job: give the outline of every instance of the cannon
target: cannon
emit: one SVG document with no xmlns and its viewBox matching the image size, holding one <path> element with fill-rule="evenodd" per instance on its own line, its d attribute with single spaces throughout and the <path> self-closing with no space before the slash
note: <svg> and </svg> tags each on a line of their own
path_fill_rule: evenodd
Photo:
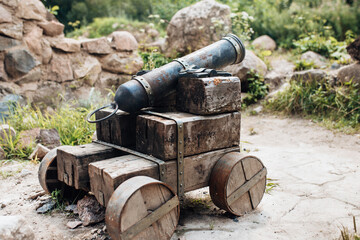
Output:
<svg viewBox="0 0 360 240">
<path fill-rule="evenodd" d="M 224 72 L 213 70 L 231 64 L 241 62 L 245 55 L 244 47 L 239 38 L 232 34 L 211 45 L 144 74 L 140 74 L 118 88 L 115 98 L 115 110 L 101 108 L 92 112 L 95 116 L 97 139 L 91 143 L 79 146 L 63 146 L 48 153 L 39 167 L 39 182 L 47 194 L 56 189 L 62 189 L 67 197 L 76 198 L 90 191 L 100 204 L 106 207 L 105 220 L 111 239 L 170 239 L 176 228 L 179 218 L 181 202 L 187 192 L 209 186 L 211 199 L 216 206 L 234 215 L 240 216 L 256 208 L 260 202 L 265 191 L 267 170 L 261 160 L 240 151 L 241 95 L 240 79 Z M 176 91 L 176 111 L 158 108 L 153 105 L 159 98 L 172 91 Z"/>
<path fill-rule="evenodd" d="M 237 36 L 233 34 L 229 34 L 221 40 L 181 58 L 179 58 L 159 68 L 153 70 L 141 76 L 135 76 L 132 80 L 120 85 L 115 94 L 115 102 L 121 110 L 128 112 L 135 112 L 145 107 L 152 106 L 155 101 L 159 98 L 174 90 L 178 80 L 180 71 L 185 69 L 185 70 L 195 66 L 198 68 L 219 69 L 231 64 L 239 63 L 245 58 L 245 49 L 243 44 Z"/>
</svg>

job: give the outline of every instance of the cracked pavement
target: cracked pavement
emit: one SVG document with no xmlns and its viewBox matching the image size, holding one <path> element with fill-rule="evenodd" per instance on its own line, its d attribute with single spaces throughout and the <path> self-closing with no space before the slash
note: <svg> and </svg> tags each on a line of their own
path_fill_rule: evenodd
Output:
<svg viewBox="0 0 360 240">
<path fill-rule="evenodd" d="M 340 229 L 344 226 L 353 231 L 353 215 L 357 220 L 357 225 L 360 225 L 360 134 L 354 135 L 348 135 L 341 133 L 336 133 L 319 126 L 308 120 L 289 118 L 282 118 L 269 115 L 262 115 L 258 116 L 243 116 L 241 138 L 243 148 L 250 150 L 250 154 L 260 158 L 268 170 L 268 178 L 275 179 L 279 185 L 273 188 L 269 194 L 265 194 L 259 206 L 252 212 L 240 217 L 233 219 L 225 214 L 213 214 L 213 204 L 209 210 L 185 212 L 185 217 L 181 216 L 181 220 L 176 233 L 172 239 L 244 239 L 337 239 L 340 235 Z M 188 198 L 208 198 L 207 189 L 202 189 L 189 193 Z"/>
</svg>

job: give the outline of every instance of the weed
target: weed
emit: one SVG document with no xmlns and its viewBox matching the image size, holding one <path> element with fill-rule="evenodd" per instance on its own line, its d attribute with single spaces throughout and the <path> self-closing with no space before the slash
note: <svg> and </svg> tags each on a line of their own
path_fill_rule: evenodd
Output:
<svg viewBox="0 0 360 240">
<path fill-rule="evenodd" d="M 159 49 L 155 47 L 151 47 L 151 48 L 144 49 L 144 51 L 139 51 L 139 53 L 142 58 L 144 62 L 144 66 L 143 69 L 150 70 L 160 67 L 170 62 L 172 60 L 171 59 L 166 57 L 162 54 L 160 53 Z"/>
<path fill-rule="evenodd" d="M 276 96 L 265 103 L 265 108 L 272 111 L 299 115 L 312 118 L 316 121 L 326 123 L 333 128 L 344 129 L 342 128 L 351 127 L 355 132 L 360 129 L 360 91 L 359 84 L 351 81 L 338 86 L 333 86 L 325 81 L 313 81 L 309 82 L 297 81 L 299 82 L 291 81 L 288 89 L 276 95 Z"/>
<path fill-rule="evenodd" d="M 267 181 L 266 188 L 265 192 L 269 194 L 270 192 L 271 191 L 276 187 L 280 185 L 276 182 L 279 180 L 275 179 L 267 178 Z"/>
<path fill-rule="evenodd" d="M 341 236 L 339 239 L 340 240 L 360 240 L 360 236 L 357 234 L 356 219 L 354 215 L 353 217 L 354 233 L 350 233 L 349 229 L 344 227 L 343 225 L 341 230 L 340 228 Z"/>
<path fill-rule="evenodd" d="M 257 73 L 251 71 L 251 72 L 248 73 L 247 84 L 247 94 L 245 98 L 243 99 L 242 103 L 242 107 L 245 108 L 251 104 L 255 103 L 260 99 L 264 98 L 268 92 L 268 86 L 264 83 L 264 78 Z"/>
<path fill-rule="evenodd" d="M 298 60 L 295 62 L 295 66 L 294 71 L 299 71 L 311 69 L 316 68 L 318 68 L 313 61 L 308 61 L 301 59 L 302 60 Z"/>
<path fill-rule="evenodd" d="M 61 190 L 55 189 L 55 190 L 51 192 L 51 198 L 55 203 L 55 208 L 53 209 L 63 211 L 65 207 L 65 205 L 62 192 Z"/>
<path fill-rule="evenodd" d="M 38 108 L 27 105 L 23 107 L 19 106 L 10 116 L 9 121 L 10 125 L 14 126 L 18 132 L 39 127 L 39 128 L 50 129 L 55 128 L 59 133 L 62 145 L 78 145 L 91 142 L 91 138 L 95 129 L 95 125 L 88 123 L 85 118 L 89 112 L 89 109 L 80 107 L 75 108 L 68 105 L 60 107 L 57 111 L 52 113 L 44 112 L 44 113 Z"/>
<path fill-rule="evenodd" d="M 27 159 L 30 154 L 31 154 L 32 150 L 33 149 L 29 146 L 23 146 L 20 142 L 20 136 L 19 134 L 14 137 L 11 133 L 4 130 L 3 134 L 3 138 L 0 138 L 0 145 L 3 149 L 4 150 L 6 159 Z"/>
</svg>

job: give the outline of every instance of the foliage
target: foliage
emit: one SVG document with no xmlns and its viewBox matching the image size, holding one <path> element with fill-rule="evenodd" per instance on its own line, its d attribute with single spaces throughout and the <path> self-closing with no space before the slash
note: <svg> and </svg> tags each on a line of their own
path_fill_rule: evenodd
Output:
<svg viewBox="0 0 360 240">
<path fill-rule="evenodd" d="M 269 194 L 274 188 L 279 186 L 279 183 L 277 183 L 278 179 L 275 179 L 267 178 L 267 181 L 265 193 Z"/>
<path fill-rule="evenodd" d="M 247 95 L 242 101 L 242 107 L 244 108 L 249 105 L 255 103 L 260 99 L 264 98 L 268 92 L 268 86 L 264 83 L 264 78 L 257 73 L 253 72 L 249 72 L 248 74 L 247 83 Z"/>
<path fill-rule="evenodd" d="M 4 130 L 3 133 L 4 138 L 0 139 L 0 145 L 3 150 L 4 150 L 6 159 L 15 159 L 13 158 L 22 159 L 27 159 L 28 157 L 32 152 L 32 148 L 28 146 L 22 146 L 19 141 L 20 139 L 20 135 L 18 134 L 17 136 L 13 137 L 10 131 L 8 132 Z"/>
<path fill-rule="evenodd" d="M 351 233 L 348 228 L 347 228 L 343 226 L 342 225 L 342 229 L 340 229 L 341 234 L 341 238 L 340 236 L 339 240 L 360 240 L 360 237 L 357 232 L 356 219 L 354 215 L 353 217 L 354 233 Z"/>
<path fill-rule="evenodd" d="M 303 59 L 302 59 L 295 61 L 295 66 L 294 71 L 299 71 L 306 70 L 310 69 L 317 68 L 317 67 L 313 61 L 307 61 Z"/>
<path fill-rule="evenodd" d="M 67 37 L 78 37 L 87 33 L 87 37 L 92 38 L 96 38 L 108 35 L 117 30 L 124 30 L 132 32 L 137 31 L 146 31 L 144 30 L 150 26 L 146 22 L 132 21 L 122 17 L 118 18 L 112 17 L 105 18 L 95 18 L 93 22 L 87 26 L 83 26 L 78 29 L 75 29 L 74 31 L 67 34 Z"/>
<path fill-rule="evenodd" d="M 241 12 L 236 11 L 234 8 L 235 12 L 230 15 L 232 23 L 232 32 L 242 39 L 243 40 L 250 40 L 254 32 L 250 25 L 254 20 L 254 18 L 248 14 L 249 13 L 243 11 Z"/>
<path fill-rule="evenodd" d="M 151 48 L 144 49 L 143 51 L 139 51 L 139 53 L 143 60 L 144 64 L 144 65 L 143 69 L 148 70 L 152 70 L 152 69 L 160 67 L 170 62 L 172 60 L 171 59 L 166 57 L 162 54 L 160 53 L 159 49 L 155 47 L 151 47 Z"/>
<path fill-rule="evenodd" d="M 63 211 L 65 208 L 65 199 L 64 201 L 62 190 L 59 190 L 57 189 L 52 192 L 51 193 L 51 198 L 55 203 L 55 209 L 58 210 Z"/>
<path fill-rule="evenodd" d="M 291 48 L 293 43 L 293 39 L 299 39 L 301 35 L 316 32 L 324 35 L 327 30 L 324 26 L 330 27 L 334 37 L 341 40 L 345 39 L 345 34 L 347 30 L 351 30 L 355 33 L 360 33 L 360 1 L 355 1 L 352 3 L 345 3 L 340 0 L 319 0 L 315 1 L 305 0 L 256 0 L 252 1 L 248 0 L 233 1 L 229 0 L 223 2 L 227 3 L 237 11 L 244 11 L 255 18 L 249 25 L 254 31 L 254 37 L 266 34 L 270 36 L 282 47 Z"/>
<path fill-rule="evenodd" d="M 327 123 L 332 122 L 331 127 L 336 128 L 344 128 L 349 125 L 355 131 L 360 128 L 360 89 L 358 83 L 352 83 L 351 81 L 339 86 L 332 86 L 324 80 L 319 82 L 314 81 L 306 82 L 301 81 L 297 82 L 293 81 L 290 84 L 289 88 L 285 91 L 277 94 L 274 98 L 269 100 L 265 105 L 267 109 L 288 114 L 297 114 L 310 117 L 315 120 Z"/>
<path fill-rule="evenodd" d="M 34 108 L 29 105 L 22 107 L 18 107 L 10 117 L 9 122 L 18 132 L 34 128 L 50 129 L 55 128 L 59 132 L 60 140 L 63 145 L 78 145 L 91 142 L 92 135 L 95 130 L 95 126 L 87 122 L 85 118 L 89 112 L 89 109 L 79 107 L 75 108 L 68 105 L 63 106 L 58 109 L 58 111 L 49 113 L 45 111 L 44 113 L 38 108 Z"/>
<path fill-rule="evenodd" d="M 348 44 L 354 40 L 354 35 L 351 31 L 347 31 L 346 36 L 346 41 L 337 41 L 334 37 L 330 36 L 326 36 L 321 34 L 313 33 L 309 35 L 304 36 L 298 40 L 294 41 L 294 45 L 300 52 L 313 51 L 318 53 L 324 56 L 332 59 L 339 60 L 344 59 L 347 54 L 346 47 Z"/>
</svg>

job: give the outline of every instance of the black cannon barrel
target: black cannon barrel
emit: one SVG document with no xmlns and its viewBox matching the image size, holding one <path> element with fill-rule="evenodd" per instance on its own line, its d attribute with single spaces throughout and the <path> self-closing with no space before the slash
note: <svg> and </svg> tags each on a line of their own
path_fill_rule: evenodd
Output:
<svg viewBox="0 0 360 240">
<path fill-rule="evenodd" d="M 233 34 L 229 34 L 219 41 L 183 57 L 175 60 L 159 68 L 153 70 L 141 76 L 136 76 L 131 80 L 119 86 L 115 95 L 115 101 L 120 109 L 127 112 L 135 112 L 145 107 L 152 106 L 153 102 L 174 90 L 177 84 L 180 71 L 194 65 L 200 68 L 220 69 L 228 65 L 241 62 L 245 56 L 245 47 L 239 38 Z"/>
</svg>

